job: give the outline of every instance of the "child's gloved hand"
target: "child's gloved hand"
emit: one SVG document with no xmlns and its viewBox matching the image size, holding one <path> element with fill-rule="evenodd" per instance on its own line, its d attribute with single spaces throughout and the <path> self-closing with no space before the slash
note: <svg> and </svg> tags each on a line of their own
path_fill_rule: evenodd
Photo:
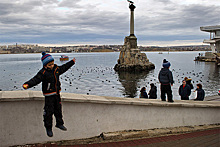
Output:
<svg viewBox="0 0 220 147">
<path fill-rule="evenodd" d="M 74 61 L 75 64 L 76 60 L 75 58 L 71 59 Z"/>
<path fill-rule="evenodd" d="M 23 88 L 26 89 L 28 89 L 29 85 L 28 87 L 28 84 L 23 84 Z"/>
</svg>

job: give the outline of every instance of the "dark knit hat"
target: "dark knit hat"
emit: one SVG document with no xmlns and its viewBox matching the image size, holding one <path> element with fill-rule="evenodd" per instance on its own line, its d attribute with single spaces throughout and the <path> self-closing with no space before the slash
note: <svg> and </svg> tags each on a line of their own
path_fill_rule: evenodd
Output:
<svg viewBox="0 0 220 147">
<path fill-rule="evenodd" d="M 47 65 L 48 63 L 54 61 L 54 57 L 53 59 L 52 55 L 48 54 L 45 53 L 47 52 L 42 52 L 42 56 L 41 60 L 43 64 L 43 66 Z"/>
<path fill-rule="evenodd" d="M 165 59 L 164 58 L 162 66 L 165 68 L 169 68 L 171 66 L 170 62 L 169 62 Z"/>
<path fill-rule="evenodd" d="M 168 62 L 165 58 L 163 61 L 163 63 L 167 63 Z"/>
</svg>

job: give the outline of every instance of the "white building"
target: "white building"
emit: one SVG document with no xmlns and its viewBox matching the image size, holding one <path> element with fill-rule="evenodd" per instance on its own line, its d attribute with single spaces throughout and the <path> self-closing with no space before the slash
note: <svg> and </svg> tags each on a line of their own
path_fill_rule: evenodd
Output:
<svg viewBox="0 0 220 147">
<path fill-rule="evenodd" d="M 208 26 L 200 27 L 200 29 L 201 31 L 210 32 L 210 39 L 206 39 L 202 42 L 205 43 L 209 43 L 211 47 L 213 53 L 220 53 L 220 25 L 215 25 L 217 26 Z"/>
</svg>

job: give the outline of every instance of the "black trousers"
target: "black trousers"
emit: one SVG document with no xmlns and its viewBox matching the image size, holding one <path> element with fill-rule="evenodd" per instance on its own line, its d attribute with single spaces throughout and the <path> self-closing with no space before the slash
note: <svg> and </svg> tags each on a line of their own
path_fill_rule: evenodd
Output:
<svg viewBox="0 0 220 147">
<path fill-rule="evenodd" d="M 166 95 L 167 93 L 168 101 L 172 101 L 172 94 L 171 85 L 169 84 L 170 85 L 165 85 L 161 84 L 161 97 L 162 101 L 166 101 Z"/>
<path fill-rule="evenodd" d="M 63 125 L 64 123 L 62 117 L 62 111 L 61 100 L 60 95 L 53 95 L 51 96 L 45 96 L 45 102 L 43 118 L 44 118 L 44 124 L 45 128 L 50 129 L 52 129 L 52 125 L 53 117 L 52 119 L 53 113 L 56 119 L 56 125 Z"/>
<path fill-rule="evenodd" d="M 181 100 L 189 100 L 189 97 L 188 96 L 182 97 L 181 95 Z"/>
</svg>

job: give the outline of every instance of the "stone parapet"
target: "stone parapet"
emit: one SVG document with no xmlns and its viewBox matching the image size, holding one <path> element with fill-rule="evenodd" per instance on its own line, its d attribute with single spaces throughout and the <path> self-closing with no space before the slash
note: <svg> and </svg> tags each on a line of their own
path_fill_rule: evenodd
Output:
<svg viewBox="0 0 220 147">
<path fill-rule="evenodd" d="M 43 116 L 44 98 L 41 92 L 37 91 L 31 91 L 28 90 L 24 91 L 0 91 L 0 109 L 1 107 L 0 116 L 1 116 L 0 123 L 0 145 L 1 147 L 26 144 L 43 143 L 50 141 L 54 141 L 78 139 L 87 138 L 100 135 L 103 132 L 111 132 L 127 130 L 140 130 L 171 127 L 188 126 L 211 124 L 216 124 L 220 123 L 220 101 L 183 101 L 177 100 L 173 103 L 163 102 L 161 100 L 132 98 L 124 98 L 89 95 L 85 95 L 69 93 L 61 93 L 61 100 L 63 108 L 64 125 L 67 127 L 67 131 L 62 131 L 54 127 L 53 128 L 54 136 L 51 138 L 47 137 L 43 122 Z M 55 126 L 55 119 L 53 123 Z"/>
<path fill-rule="evenodd" d="M 63 102 L 85 103 L 112 104 L 135 105 L 142 106 L 140 105 L 147 106 L 154 106 L 181 107 L 207 107 L 220 108 L 220 100 L 219 102 L 213 101 L 196 101 L 188 100 L 190 101 L 177 100 L 173 103 L 164 102 L 158 99 L 153 99 L 133 98 L 127 98 L 113 97 L 105 96 L 89 95 L 70 93 L 61 93 L 61 98 Z M 26 90 L 24 91 L 0 91 L 0 102 L 7 102 L 26 101 L 30 101 L 35 100 L 33 101 L 43 100 L 44 102 L 44 97 L 41 91 L 34 91 Z"/>
</svg>

